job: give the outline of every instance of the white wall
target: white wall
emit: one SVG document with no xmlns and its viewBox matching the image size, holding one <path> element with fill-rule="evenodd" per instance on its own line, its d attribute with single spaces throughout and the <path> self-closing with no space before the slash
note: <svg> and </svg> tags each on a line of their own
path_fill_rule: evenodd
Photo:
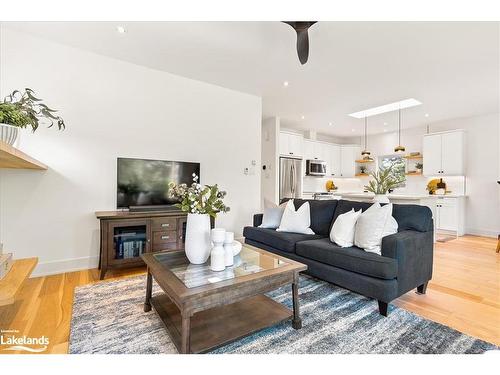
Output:
<svg viewBox="0 0 500 375">
<path fill-rule="evenodd" d="M 262 198 L 261 207 L 264 208 L 264 199 L 277 204 L 279 199 L 279 142 L 280 120 L 278 117 L 268 118 L 262 121 L 262 140 L 261 151 L 262 165 L 266 165 L 266 170 L 261 171 L 262 178 L 261 181 L 261 194 Z"/>
<path fill-rule="evenodd" d="M 261 98 L 71 48 L 3 28 L 2 36 L 0 91 L 2 95 L 14 89 L 30 87 L 49 104 L 58 109 L 66 121 L 67 129 L 63 132 L 42 128 L 35 135 L 23 131 L 20 148 L 49 166 L 48 171 L 1 170 L 0 226 L 5 250 L 14 252 L 16 258 L 39 256 L 38 274 L 59 272 L 71 269 L 96 267 L 98 257 L 98 222 L 94 216 L 96 210 L 113 210 L 116 206 L 116 160 L 118 156 L 201 162 L 201 182 L 209 184 L 217 183 L 228 192 L 227 202 L 231 208 L 231 213 L 219 216 L 216 224 L 241 234 L 243 226 L 251 223 L 253 213 L 260 209 L 260 168 L 251 166 L 252 159 L 260 166 Z M 245 166 L 251 169 L 249 176 L 243 173 Z"/>
</svg>

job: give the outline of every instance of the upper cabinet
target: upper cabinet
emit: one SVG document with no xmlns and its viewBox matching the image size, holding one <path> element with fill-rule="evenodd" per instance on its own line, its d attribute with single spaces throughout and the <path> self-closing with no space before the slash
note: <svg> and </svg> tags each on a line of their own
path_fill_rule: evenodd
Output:
<svg viewBox="0 0 500 375">
<path fill-rule="evenodd" d="M 359 146 L 353 145 L 340 145 L 340 177 L 355 177 L 356 166 L 355 161 L 358 155 L 360 150 Z"/>
<path fill-rule="evenodd" d="M 320 160 L 328 162 L 329 148 L 329 144 L 323 142 L 311 140 L 304 140 L 304 158 L 307 160 Z"/>
<path fill-rule="evenodd" d="M 279 145 L 279 151 L 280 155 L 285 156 L 298 157 L 302 157 L 304 154 L 303 150 L 304 146 L 303 145 L 304 141 L 302 135 L 292 133 L 280 132 Z"/>
<path fill-rule="evenodd" d="M 427 176 L 446 175 L 465 175 L 464 158 L 464 153 L 465 133 L 461 130 L 424 135 L 423 140 L 423 174 Z"/>
</svg>

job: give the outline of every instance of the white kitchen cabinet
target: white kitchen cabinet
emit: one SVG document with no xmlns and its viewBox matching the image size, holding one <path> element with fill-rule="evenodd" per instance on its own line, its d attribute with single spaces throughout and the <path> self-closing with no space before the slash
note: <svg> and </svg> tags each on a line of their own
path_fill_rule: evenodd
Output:
<svg viewBox="0 0 500 375">
<path fill-rule="evenodd" d="M 423 174 L 427 176 L 465 175 L 464 160 L 464 151 L 465 133 L 461 130 L 424 135 L 423 140 Z"/>
<path fill-rule="evenodd" d="M 279 145 L 279 151 L 280 155 L 284 156 L 301 157 L 304 155 L 303 150 L 303 138 L 301 135 L 292 133 L 280 132 Z"/>
<path fill-rule="evenodd" d="M 341 173 L 341 147 L 338 145 L 330 145 L 329 156 L 328 160 L 327 158 L 327 163 L 329 163 L 329 169 L 327 172 L 333 177 L 340 177 Z"/>
<path fill-rule="evenodd" d="M 437 230 L 448 231 L 454 232 L 459 236 L 463 235 L 465 231 L 464 225 L 465 221 L 464 217 L 465 213 L 465 197 L 455 197 L 451 198 L 447 197 L 437 197 L 436 202 L 436 207 L 434 221 L 435 219 L 435 226 Z"/>
<path fill-rule="evenodd" d="M 359 151 L 359 146 L 347 145 L 341 145 L 340 148 L 340 177 L 355 177 L 355 162 L 357 155 Z"/>
<path fill-rule="evenodd" d="M 329 148 L 329 144 L 323 142 L 311 140 L 304 140 L 304 158 L 307 160 L 319 160 L 328 161 Z"/>
</svg>

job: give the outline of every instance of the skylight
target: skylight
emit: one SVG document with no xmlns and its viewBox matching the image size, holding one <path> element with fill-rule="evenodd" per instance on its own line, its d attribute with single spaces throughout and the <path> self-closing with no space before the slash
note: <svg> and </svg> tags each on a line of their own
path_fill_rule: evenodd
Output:
<svg viewBox="0 0 500 375">
<path fill-rule="evenodd" d="M 395 111 L 406 108 L 417 106 L 422 104 L 421 102 L 413 98 L 409 98 L 404 100 L 380 106 L 349 114 L 349 116 L 356 118 L 363 118 L 381 114 L 383 113 Z"/>
</svg>

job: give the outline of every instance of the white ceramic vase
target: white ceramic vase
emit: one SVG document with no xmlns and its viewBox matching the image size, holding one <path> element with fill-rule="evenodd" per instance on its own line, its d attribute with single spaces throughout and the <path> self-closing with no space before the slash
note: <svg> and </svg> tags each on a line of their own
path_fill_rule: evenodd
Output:
<svg viewBox="0 0 500 375">
<path fill-rule="evenodd" d="M 211 246 L 210 237 L 210 216 L 207 214 L 196 214 L 188 213 L 187 218 L 186 236 L 185 247 L 185 252 L 188 259 L 192 264 L 201 264 L 205 263 L 210 255 Z"/>
<path fill-rule="evenodd" d="M 226 232 L 225 235 L 224 245 L 225 259 L 225 266 L 228 267 L 233 265 L 234 261 L 234 253 L 233 255 L 234 247 L 233 243 L 234 241 L 234 233 L 232 232 Z"/>
<path fill-rule="evenodd" d="M 14 144 L 17 138 L 18 134 L 18 127 L 1 123 L 0 124 L 0 140 L 10 145 Z"/>
<path fill-rule="evenodd" d="M 210 258 L 210 269 L 216 272 L 225 270 L 225 250 L 223 246 L 225 238 L 225 230 L 220 228 L 216 228 L 211 230 L 211 239 L 214 245 L 211 251 Z"/>
<path fill-rule="evenodd" d="M 386 194 L 376 194 L 373 199 L 373 202 L 386 203 L 390 203 L 390 202 Z"/>
</svg>

